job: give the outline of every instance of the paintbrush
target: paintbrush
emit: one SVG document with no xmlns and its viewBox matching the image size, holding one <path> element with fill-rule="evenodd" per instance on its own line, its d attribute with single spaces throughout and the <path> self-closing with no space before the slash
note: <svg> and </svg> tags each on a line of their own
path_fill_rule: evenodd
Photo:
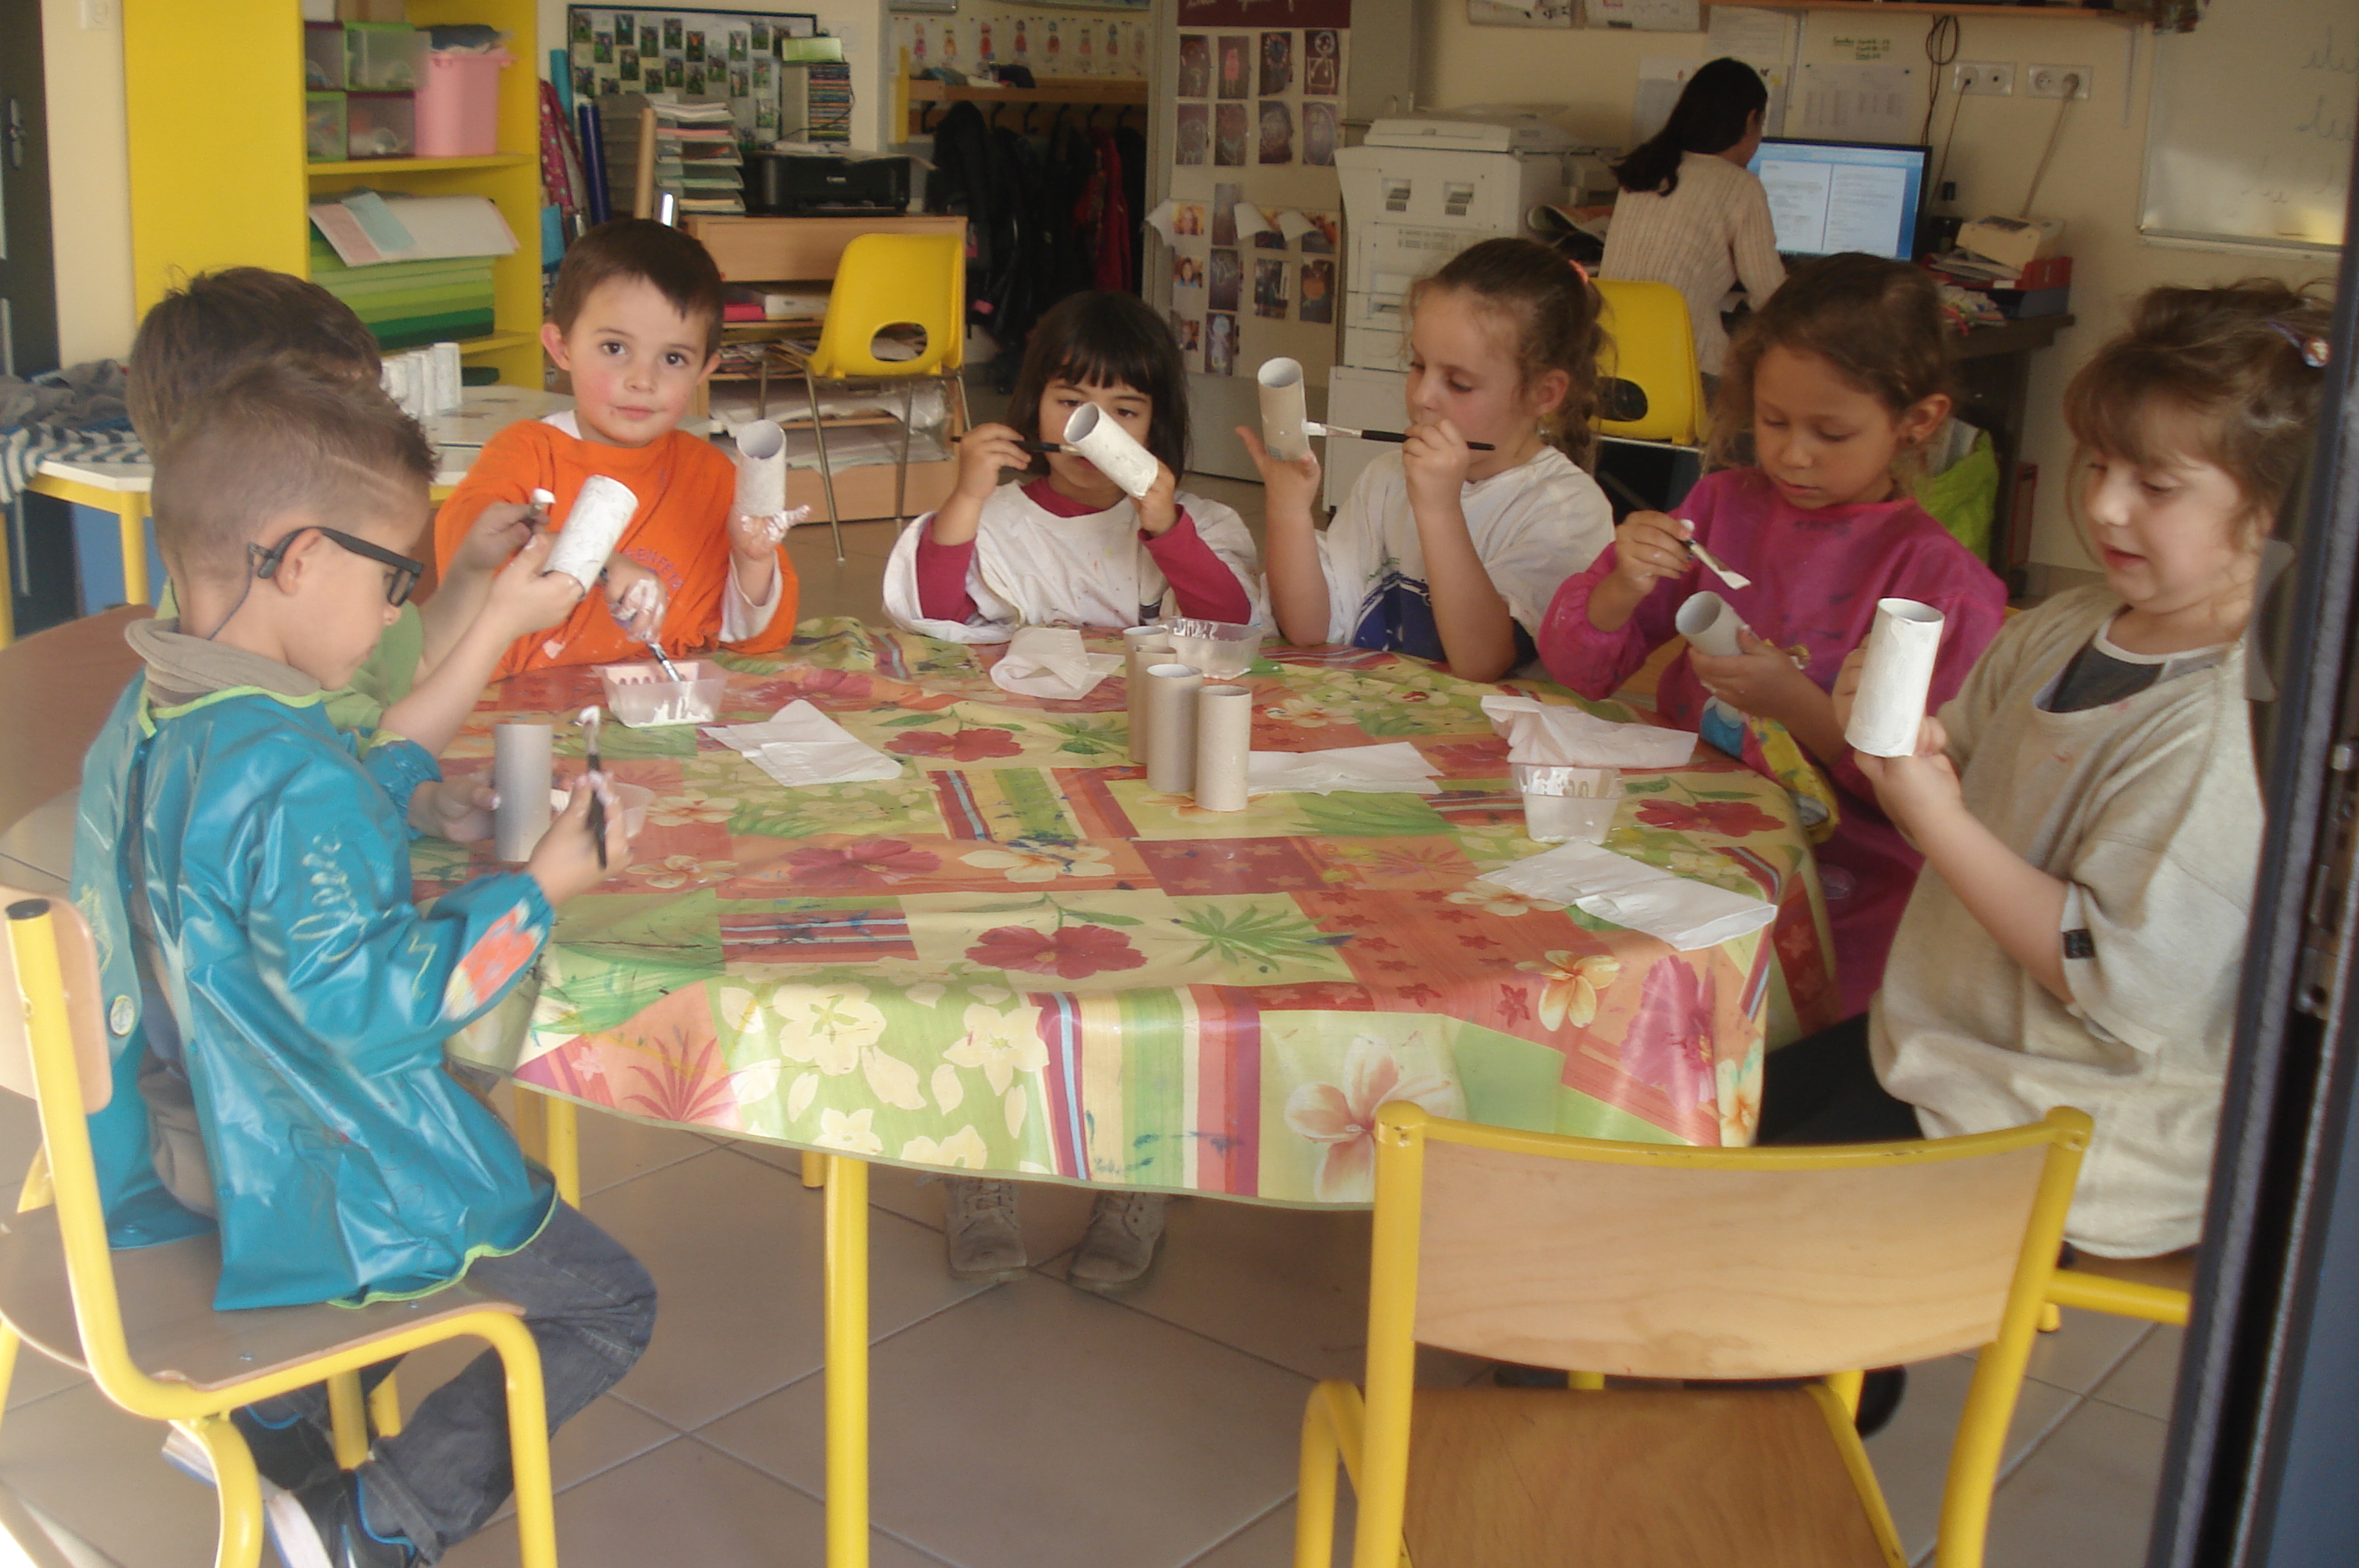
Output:
<svg viewBox="0 0 2359 1568">
<path fill-rule="evenodd" d="M 576 723 L 585 730 L 587 773 L 585 780 L 592 791 L 588 810 L 588 825 L 602 872 L 608 867 L 605 831 L 604 805 L 595 777 L 602 770 L 599 746 L 599 730 L 602 714 L 599 708 L 594 705 L 583 709 Z"/>
<path fill-rule="evenodd" d="M 1752 579 L 1727 567 L 1706 548 L 1691 538 L 1681 541 L 1689 551 L 1723 580 L 1730 588 L 1742 590 L 1750 587 Z M 1694 526 L 1690 520 L 1679 517 L 1680 522 L 1692 531 Z"/>
<path fill-rule="evenodd" d="M 1015 443 L 1020 450 L 1035 454 L 1054 454 L 1066 452 L 1073 449 L 1062 443 L 1019 440 Z M 963 441 L 963 436 L 954 437 L 953 441 Z"/>
<path fill-rule="evenodd" d="M 1355 429 L 1305 420 L 1302 427 L 1307 434 L 1332 437 L 1343 437 L 1396 444 L 1404 443 L 1408 438 L 1405 433 Z M 1493 443 L 1468 441 L 1465 444 L 1470 451 L 1489 452 L 1497 450 Z"/>
</svg>

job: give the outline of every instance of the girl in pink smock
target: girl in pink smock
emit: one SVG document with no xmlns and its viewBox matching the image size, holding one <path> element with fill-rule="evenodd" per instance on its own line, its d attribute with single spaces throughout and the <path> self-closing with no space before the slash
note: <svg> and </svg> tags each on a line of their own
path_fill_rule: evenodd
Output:
<svg viewBox="0 0 2359 1568">
<path fill-rule="evenodd" d="M 1914 501 L 1902 476 L 1949 415 L 1947 339 L 1933 284 L 1908 265 L 1851 253 L 1800 267 L 1753 319 L 1732 348 L 1715 416 L 1723 444 L 1750 436 L 1755 462 L 1704 477 L 1672 515 L 1636 512 L 1618 526 L 1615 544 L 1556 593 L 1538 644 L 1550 674 L 1583 696 L 1607 697 L 1676 633 L 1675 618 L 1691 595 L 1716 591 L 1744 624 L 1738 654 L 1720 659 L 1686 649 L 1662 673 L 1656 703 L 1661 716 L 1788 784 L 1814 838 L 1832 931 L 1844 1014 L 1860 1013 L 1874 992 L 1922 859 L 1891 823 L 1843 741 L 1829 694 L 1845 657 L 1866 639 L 1879 598 L 1904 597 L 1930 604 L 1948 617 L 1930 702 L 1951 698 L 2000 625 L 2006 600 L 2000 581 Z M 1692 539 L 1752 583 L 1734 589 L 1699 563 L 1686 542 Z"/>
</svg>

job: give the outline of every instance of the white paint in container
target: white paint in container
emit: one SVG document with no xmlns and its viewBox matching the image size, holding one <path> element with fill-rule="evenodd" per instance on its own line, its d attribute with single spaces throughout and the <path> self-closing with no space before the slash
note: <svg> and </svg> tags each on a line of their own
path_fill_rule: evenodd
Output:
<svg viewBox="0 0 2359 1568">
<path fill-rule="evenodd" d="M 585 594 L 595 590 L 599 576 L 636 512 L 639 500 L 628 487 L 606 475 L 592 475 L 584 484 L 560 528 L 544 571 L 566 572 L 582 583 Z"/>
<path fill-rule="evenodd" d="M 1160 468 L 1159 462 L 1095 404 L 1084 404 L 1069 418 L 1062 439 L 1135 499 L 1145 495 L 1155 485 Z"/>
<path fill-rule="evenodd" d="M 783 430 L 776 421 L 762 419 L 737 428 L 734 434 L 737 453 L 737 475 L 734 504 L 739 514 L 766 517 L 785 511 L 788 461 Z"/>
<path fill-rule="evenodd" d="M 1295 463 L 1310 453 L 1306 430 L 1305 376 L 1299 361 L 1280 356 L 1265 362 L 1257 374 L 1263 441 L 1270 455 L 1279 462 Z"/>
<path fill-rule="evenodd" d="M 1913 756 L 1918 744 L 1945 625 L 1943 614 L 1928 604 L 1902 598 L 1879 599 L 1844 739 L 1856 751 L 1880 757 Z"/>
</svg>

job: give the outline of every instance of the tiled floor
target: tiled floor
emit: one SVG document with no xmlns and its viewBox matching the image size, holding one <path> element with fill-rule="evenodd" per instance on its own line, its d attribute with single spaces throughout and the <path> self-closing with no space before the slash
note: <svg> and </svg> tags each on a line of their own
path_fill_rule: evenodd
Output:
<svg viewBox="0 0 2359 1568">
<path fill-rule="evenodd" d="M 1193 1200 L 1173 1205 L 1166 1257 L 1141 1291 L 1117 1304 L 1069 1289 L 1061 1270 L 1087 1217 L 1087 1194 L 1049 1185 L 1027 1188 L 1024 1212 L 1037 1267 L 1020 1280 L 987 1290 L 951 1282 L 942 1271 L 939 1189 L 882 1166 L 874 1179 L 874 1560 L 879 1567 L 1275 1568 L 1290 1562 L 1295 1445 L 1302 1402 L 1314 1378 L 1355 1371 L 1364 1308 L 1366 1217 Z M 559 1528 L 568 1568 L 818 1564 L 821 1560 L 820 1198 L 800 1187 L 791 1152 L 585 1115 L 585 1210 L 647 1260 L 664 1294 L 656 1341 L 636 1371 L 558 1435 Z M 2073 1313 L 2037 1348 L 1997 1502 L 1988 1561 L 1996 1568 L 2126 1568 L 2142 1562 L 2176 1366 L 2177 1333 Z M 82 1379 L 27 1353 L 0 1426 L 0 1522 L 41 1564 L 177 1568 L 211 1561 L 212 1494 L 162 1465 L 159 1428 L 119 1413 Z M 1869 1447 L 1914 1560 L 1929 1556 L 1951 1437 L 1971 1367 L 1955 1358 L 1917 1368 L 1902 1413 Z M 890 524 L 847 528 L 847 563 L 834 563 L 821 528 L 793 536 L 807 614 L 874 615 Z M 0 834 L 0 881 L 52 886 L 67 872 L 71 812 L 61 803 Z M 29 1110 L 0 1094 L 0 1172 L 21 1171 L 34 1144 Z M 445 1559 L 455 1568 L 513 1563 L 513 1531 L 504 1520 Z M 411 1401 L 457 1365 L 451 1355 L 414 1360 L 401 1380 Z M 1424 1366 L 1428 1381 L 1463 1380 L 1480 1368 L 1440 1355 Z M 1224 499 L 1251 486 L 1200 485 Z"/>
</svg>

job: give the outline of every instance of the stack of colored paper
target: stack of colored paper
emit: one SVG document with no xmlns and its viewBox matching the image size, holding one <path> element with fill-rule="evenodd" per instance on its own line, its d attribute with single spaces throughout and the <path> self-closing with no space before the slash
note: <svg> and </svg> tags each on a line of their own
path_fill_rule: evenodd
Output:
<svg viewBox="0 0 2359 1568">
<path fill-rule="evenodd" d="M 348 267 L 315 232 L 311 241 L 310 278 L 351 307 L 367 326 L 382 348 L 394 350 L 487 334 L 493 330 L 494 310 L 492 256 L 394 262 L 360 267 Z"/>
</svg>

